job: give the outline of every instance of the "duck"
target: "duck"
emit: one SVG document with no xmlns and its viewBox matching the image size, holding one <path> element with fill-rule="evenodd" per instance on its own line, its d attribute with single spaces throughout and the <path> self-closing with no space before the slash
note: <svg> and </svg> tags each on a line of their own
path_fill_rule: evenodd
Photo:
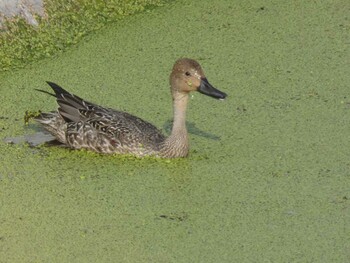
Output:
<svg viewBox="0 0 350 263">
<path fill-rule="evenodd" d="M 200 64 L 195 59 L 181 58 L 176 61 L 170 75 L 170 85 L 173 108 L 173 121 L 171 133 L 167 138 L 157 127 L 129 113 L 101 106 L 87 101 L 67 91 L 55 83 L 47 81 L 54 93 L 39 89 L 35 89 L 55 97 L 58 105 L 58 110 L 46 113 L 42 112 L 34 119 L 60 143 L 72 149 L 84 149 L 104 154 L 126 154 L 138 157 L 151 156 L 163 158 L 174 158 L 187 157 L 189 153 L 189 138 L 186 126 L 186 111 L 189 99 L 189 93 L 194 91 L 223 101 L 228 95 L 217 89 L 209 83 Z"/>
</svg>

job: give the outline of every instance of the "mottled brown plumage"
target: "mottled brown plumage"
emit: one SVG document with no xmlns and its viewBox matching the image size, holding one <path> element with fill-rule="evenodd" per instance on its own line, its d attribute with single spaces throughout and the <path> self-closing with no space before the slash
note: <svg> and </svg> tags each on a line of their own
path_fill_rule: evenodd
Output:
<svg viewBox="0 0 350 263">
<path fill-rule="evenodd" d="M 185 123 L 186 111 L 188 100 L 188 94 L 192 91 L 198 91 L 204 94 L 220 99 L 224 99 L 226 94 L 217 90 L 209 84 L 200 65 L 195 60 L 184 58 L 175 62 L 170 78 L 171 90 L 173 100 L 174 120 L 171 135 L 167 138 L 153 125 L 139 118 L 128 113 L 100 106 L 86 101 L 77 96 L 70 93 L 54 83 L 48 82 L 56 94 L 50 94 L 56 97 L 59 107 L 57 111 L 42 114 L 35 119 L 60 142 L 74 149 L 88 149 L 96 152 L 110 154 L 114 153 L 123 154 L 130 154 L 141 157 L 148 155 L 166 158 L 184 157 L 188 155 L 189 148 L 187 131 Z"/>
</svg>

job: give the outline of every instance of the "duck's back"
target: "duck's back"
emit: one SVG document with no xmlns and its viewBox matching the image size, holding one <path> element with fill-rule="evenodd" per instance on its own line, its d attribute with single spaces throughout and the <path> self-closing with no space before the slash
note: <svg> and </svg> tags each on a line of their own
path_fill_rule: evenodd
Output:
<svg viewBox="0 0 350 263">
<path fill-rule="evenodd" d="M 121 139 L 122 142 L 124 138 L 124 142 L 127 143 L 127 138 L 125 141 L 125 137 L 129 137 L 131 141 L 135 140 L 135 141 L 144 145 L 144 146 L 155 147 L 162 143 L 165 139 L 165 137 L 160 130 L 150 123 L 140 118 L 126 112 L 118 111 L 110 109 L 112 117 L 110 124 L 110 130 L 116 137 Z"/>
</svg>

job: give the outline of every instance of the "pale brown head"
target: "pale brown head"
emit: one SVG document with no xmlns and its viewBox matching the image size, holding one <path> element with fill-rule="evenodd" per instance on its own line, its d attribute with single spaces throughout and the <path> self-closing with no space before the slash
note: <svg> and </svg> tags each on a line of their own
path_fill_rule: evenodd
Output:
<svg viewBox="0 0 350 263">
<path fill-rule="evenodd" d="M 219 99 L 224 99 L 228 95 L 214 88 L 208 81 L 205 76 L 204 72 L 198 62 L 192 59 L 186 58 L 181 58 L 175 62 L 172 72 L 170 76 L 170 81 L 173 97 L 178 93 L 182 94 L 186 94 L 192 91 L 198 91 L 203 94 Z"/>
</svg>

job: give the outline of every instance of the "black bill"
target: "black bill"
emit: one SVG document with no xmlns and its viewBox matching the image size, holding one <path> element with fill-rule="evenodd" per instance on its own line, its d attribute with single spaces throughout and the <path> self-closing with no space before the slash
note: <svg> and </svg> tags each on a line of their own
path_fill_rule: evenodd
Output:
<svg viewBox="0 0 350 263">
<path fill-rule="evenodd" d="M 202 78 L 201 81 L 200 85 L 198 89 L 199 92 L 206 95 L 210 96 L 214 98 L 221 99 L 225 99 L 227 96 L 227 94 L 218 90 L 211 85 L 206 78 Z"/>
</svg>

